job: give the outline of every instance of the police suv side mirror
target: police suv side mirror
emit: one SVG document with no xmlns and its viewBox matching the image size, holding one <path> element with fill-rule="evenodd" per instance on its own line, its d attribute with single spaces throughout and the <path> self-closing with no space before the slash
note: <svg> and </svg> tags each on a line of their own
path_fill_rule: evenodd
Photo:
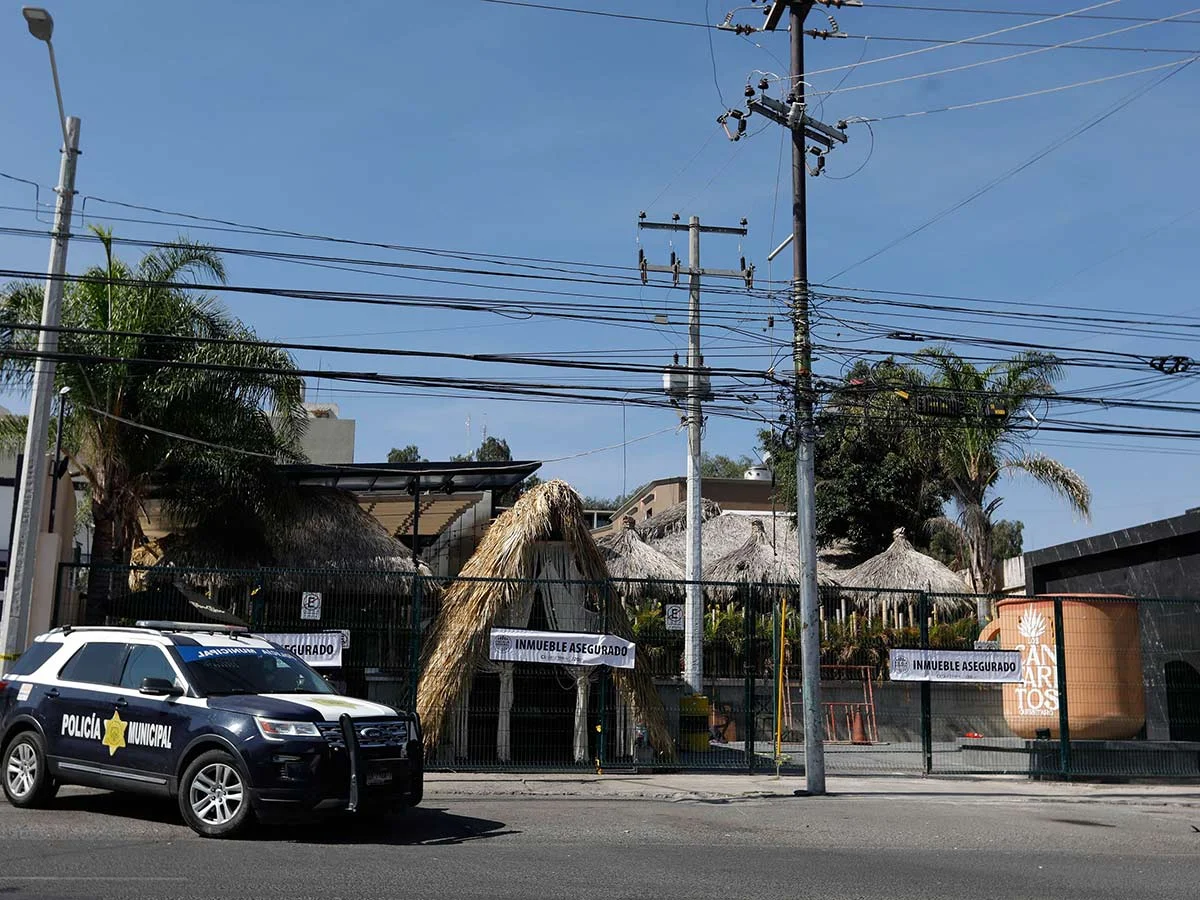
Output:
<svg viewBox="0 0 1200 900">
<path fill-rule="evenodd" d="M 139 689 L 142 694 L 158 696 L 175 696 L 182 695 L 183 691 L 179 686 L 172 681 L 163 678 L 149 677 L 145 677 Z"/>
</svg>

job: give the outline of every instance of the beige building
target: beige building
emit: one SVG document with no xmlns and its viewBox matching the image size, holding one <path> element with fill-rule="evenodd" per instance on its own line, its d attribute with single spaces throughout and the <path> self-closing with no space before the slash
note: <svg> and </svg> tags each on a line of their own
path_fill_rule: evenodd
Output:
<svg viewBox="0 0 1200 900">
<path fill-rule="evenodd" d="M 308 415 L 307 427 L 300 445 L 310 462 L 320 464 L 350 464 L 354 463 L 356 422 L 352 419 L 341 419 L 338 404 L 329 403 L 307 402 L 304 405 Z"/>
<path fill-rule="evenodd" d="M 762 512 L 771 513 L 773 486 L 771 480 L 746 478 L 706 478 L 701 479 L 701 498 L 717 502 L 723 511 Z M 626 515 L 639 524 L 659 512 L 686 501 L 687 497 L 687 478 L 680 476 L 653 481 L 644 486 L 611 516 L 611 523 L 620 523 Z M 596 530 L 601 534 L 613 525 L 609 524 Z"/>
</svg>

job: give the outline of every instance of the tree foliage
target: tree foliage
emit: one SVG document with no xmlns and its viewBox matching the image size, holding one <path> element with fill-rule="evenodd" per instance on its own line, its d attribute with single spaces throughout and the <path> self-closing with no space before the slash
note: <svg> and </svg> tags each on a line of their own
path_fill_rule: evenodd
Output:
<svg viewBox="0 0 1200 900">
<path fill-rule="evenodd" d="M 489 436 L 482 441 L 478 448 L 465 455 L 456 455 L 451 457 L 452 462 L 506 462 L 514 459 L 506 439 Z M 531 475 L 519 484 L 496 495 L 495 504 L 501 506 L 510 506 L 525 492 L 543 482 L 537 475 Z"/>
<path fill-rule="evenodd" d="M 1004 500 L 995 493 L 999 482 L 1005 474 L 1025 474 L 1061 497 L 1082 516 L 1090 515 L 1091 492 L 1079 475 L 1054 459 L 1027 450 L 1031 435 L 1025 425 L 1034 408 L 1055 391 L 1055 383 L 1062 375 L 1061 364 L 1053 355 L 1028 351 L 981 369 L 944 347 L 922 351 L 918 358 L 925 368 L 917 371 L 913 389 L 962 399 L 963 413 L 951 419 L 922 421 L 921 431 L 928 434 L 957 514 L 957 523 L 973 590 L 988 594 L 998 589 L 993 516 Z"/>
<path fill-rule="evenodd" d="M 743 477 L 746 470 L 757 464 L 748 456 L 744 455 L 735 459 L 725 455 L 703 452 L 701 456 L 700 475 L 705 478 L 722 478 L 739 479 Z"/>
<path fill-rule="evenodd" d="M 388 453 L 387 458 L 387 463 L 414 463 L 427 461 L 422 457 L 418 446 L 413 443 L 402 448 L 393 447 Z"/>
<path fill-rule="evenodd" d="M 817 532 L 822 544 L 843 538 L 852 542 L 864 556 L 880 552 L 890 544 L 895 527 L 904 527 L 918 542 L 928 520 L 939 515 L 947 496 L 940 471 L 922 434 L 911 428 L 910 416 L 894 392 L 910 384 L 911 369 L 889 358 L 874 365 L 860 364 L 852 369 L 816 416 L 818 435 L 815 460 Z M 794 510 L 796 497 L 794 435 L 790 421 L 784 431 L 764 431 L 759 436 L 764 450 L 771 453 L 779 507 Z"/>
<path fill-rule="evenodd" d="M 55 388 L 70 388 L 62 446 L 89 485 L 95 533 L 92 558 L 97 563 L 127 564 L 133 543 L 140 534 L 139 515 L 152 497 L 160 501 L 173 526 L 183 528 L 220 523 L 232 541 L 256 531 L 250 524 L 284 514 L 290 498 L 274 463 L 303 461 L 299 441 L 306 426 L 302 384 L 289 353 L 257 343 L 255 334 L 200 289 L 184 290 L 174 286 L 182 282 L 225 281 L 221 257 L 210 248 L 183 240 L 151 253 L 132 266 L 113 256 L 111 234 L 96 228 L 106 252 L 106 265 L 89 269 L 63 292 L 62 325 L 69 330 L 60 333 Z M 0 289 L 0 332 L 7 332 L 6 352 L 0 358 L 0 387 L 27 393 L 31 388 L 37 332 L 26 327 L 40 323 L 43 287 L 31 282 L 13 282 Z"/>
</svg>

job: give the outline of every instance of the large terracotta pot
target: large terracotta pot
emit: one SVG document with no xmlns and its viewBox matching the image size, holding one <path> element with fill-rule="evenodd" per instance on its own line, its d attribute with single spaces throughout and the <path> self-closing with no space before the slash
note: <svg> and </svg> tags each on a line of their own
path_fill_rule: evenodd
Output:
<svg viewBox="0 0 1200 900">
<path fill-rule="evenodd" d="M 1063 596 L 1064 643 L 1069 733 L 1072 739 L 1119 740 L 1136 736 L 1145 722 L 1145 705 L 1137 602 L 1127 598 L 1092 595 Z M 981 632 L 981 640 L 999 640 L 1002 649 L 1016 649 L 1022 653 L 1022 682 L 1003 685 L 1004 713 L 1007 724 L 1021 738 L 1035 738 L 1038 731 L 1048 731 L 1053 738 L 1059 738 L 1059 691 L 1053 598 L 1012 597 L 998 601 L 998 616 Z"/>
</svg>

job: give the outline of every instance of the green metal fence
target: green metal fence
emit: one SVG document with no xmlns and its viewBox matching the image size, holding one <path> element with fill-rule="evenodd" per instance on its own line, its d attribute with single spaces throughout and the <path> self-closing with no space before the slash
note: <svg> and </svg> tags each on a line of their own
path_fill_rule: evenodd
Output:
<svg viewBox="0 0 1200 900">
<path fill-rule="evenodd" d="M 1094 597 L 988 598 L 993 620 L 981 630 L 974 596 L 821 588 L 822 708 L 827 771 L 831 774 L 1016 773 L 1040 778 L 1162 776 L 1200 778 L 1200 602 Z M 444 724 L 428 755 L 430 768 L 523 770 L 708 769 L 735 771 L 801 771 L 804 758 L 798 596 L 793 585 L 706 584 L 703 700 L 687 696 L 682 680 L 683 632 L 668 629 L 666 605 L 684 602 L 682 582 L 579 582 L 556 578 L 524 581 L 482 581 L 486 588 L 529 599 L 521 625 L 540 630 L 611 631 L 616 606 L 632 632 L 640 667 L 650 679 L 661 710 L 636 703 L 620 671 L 527 663 L 496 665 L 485 659 L 464 677 L 461 690 L 438 716 Z M 430 678 L 431 629 L 447 591 L 461 580 L 364 570 L 121 568 L 60 567 L 55 624 L 124 624 L 140 619 L 241 622 L 263 633 L 339 632 L 345 636 L 341 668 L 326 671 L 331 680 L 349 694 L 403 707 L 414 706 L 420 680 Z M 889 679 L 888 652 L 896 647 L 970 651 L 983 634 L 996 647 L 1021 652 L 1021 682 L 1011 684 L 919 683 Z M 305 596 L 320 594 L 320 619 L 306 618 Z M 554 629 L 549 618 L 572 619 L 593 626 Z M 670 739 L 655 741 L 657 722 Z"/>
</svg>

